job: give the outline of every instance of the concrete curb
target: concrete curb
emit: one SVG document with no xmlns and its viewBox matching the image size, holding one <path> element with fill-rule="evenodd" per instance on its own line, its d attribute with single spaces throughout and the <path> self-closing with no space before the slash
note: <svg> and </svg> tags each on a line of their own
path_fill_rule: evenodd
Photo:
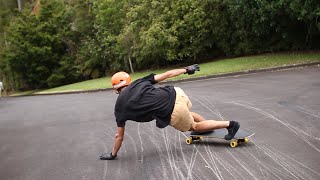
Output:
<svg viewBox="0 0 320 180">
<path fill-rule="evenodd" d="M 282 70 L 298 68 L 305 67 L 320 65 L 320 60 L 319 62 L 305 63 L 299 64 L 295 64 L 283 66 L 279 66 L 270 68 L 267 68 L 252 70 L 229 73 L 212 75 L 196 77 L 193 77 L 185 79 L 169 81 L 164 82 L 160 83 L 161 85 L 166 84 L 172 84 L 181 82 L 185 82 L 198 80 L 209 79 L 220 78 L 225 77 L 229 77 L 241 75 L 251 74 L 265 72 L 277 71 Z M 104 88 L 102 89 L 89 90 L 79 91 L 70 91 L 64 92 L 44 93 L 40 94 L 22 95 L 23 96 L 35 96 L 54 95 L 73 94 L 90 93 L 114 90 L 111 88 Z M 13 96 L 16 97 L 22 97 L 20 96 Z"/>
</svg>

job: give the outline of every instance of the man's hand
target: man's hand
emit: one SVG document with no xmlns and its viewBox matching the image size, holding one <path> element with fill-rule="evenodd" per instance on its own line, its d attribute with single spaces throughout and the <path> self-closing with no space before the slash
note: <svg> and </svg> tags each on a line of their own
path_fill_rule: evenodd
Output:
<svg viewBox="0 0 320 180">
<path fill-rule="evenodd" d="M 122 140 L 123 142 L 125 128 L 123 127 L 118 127 L 116 137 L 115 135 L 115 140 L 113 149 L 111 153 L 105 153 L 100 156 L 100 159 L 103 160 L 113 160 L 117 157 L 117 153 L 119 150 L 122 144 Z"/>
<path fill-rule="evenodd" d="M 200 66 L 199 68 L 198 64 L 194 64 L 194 65 L 189 66 L 184 69 L 186 69 L 186 73 L 185 74 L 187 73 L 189 75 L 194 74 L 196 70 L 197 71 L 200 71 Z"/>
<path fill-rule="evenodd" d="M 100 156 L 100 160 L 114 160 L 117 156 L 118 155 L 113 156 L 112 153 L 105 153 L 101 155 Z"/>
</svg>

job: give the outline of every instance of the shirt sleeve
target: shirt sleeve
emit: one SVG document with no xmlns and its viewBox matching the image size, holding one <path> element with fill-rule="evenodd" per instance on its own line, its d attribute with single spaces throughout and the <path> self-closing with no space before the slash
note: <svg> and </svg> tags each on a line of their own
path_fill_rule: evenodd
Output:
<svg viewBox="0 0 320 180">
<path fill-rule="evenodd" d="M 116 122 L 117 122 L 117 126 L 120 127 L 125 127 L 125 121 L 121 121 L 117 119 Z"/>
<path fill-rule="evenodd" d="M 154 76 L 157 75 L 153 73 L 149 75 L 142 78 L 143 81 L 150 81 L 152 85 L 153 84 L 156 84 L 157 82 L 156 80 L 155 82 Z"/>
</svg>

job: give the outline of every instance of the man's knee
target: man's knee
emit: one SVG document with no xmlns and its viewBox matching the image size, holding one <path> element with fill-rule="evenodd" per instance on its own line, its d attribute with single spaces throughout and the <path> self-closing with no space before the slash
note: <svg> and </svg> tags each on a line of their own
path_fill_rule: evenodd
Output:
<svg viewBox="0 0 320 180">
<path fill-rule="evenodd" d="M 194 122 L 191 126 L 189 130 L 190 131 L 197 131 L 198 127 L 197 129 L 198 126 L 196 125 L 199 123 Z"/>
</svg>

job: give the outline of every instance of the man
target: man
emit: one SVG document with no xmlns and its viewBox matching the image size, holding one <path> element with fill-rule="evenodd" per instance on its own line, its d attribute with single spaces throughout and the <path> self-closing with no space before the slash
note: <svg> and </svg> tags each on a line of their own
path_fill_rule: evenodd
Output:
<svg viewBox="0 0 320 180">
<path fill-rule="evenodd" d="M 214 130 L 215 129 L 228 128 L 228 133 L 224 138 L 228 140 L 232 139 L 240 127 L 239 123 L 235 121 L 224 121 L 206 120 L 198 114 L 190 111 L 192 104 L 187 96 L 181 88 L 171 86 L 159 87 L 155 87 L 154 84 L 170 78 L 184 74 L 193 74 L 197 71 L 200 71 L 200 67 L 196 64 L 195 64 L 182 69 L 174 69 L 161 74 L 151 74 L 135 81 L 131 83 L 131 77 L 126 72 L 118 72 L 111 77 L 112 85 L 118 95 L 119 93 L 115 106 L 115 111 L 116 121 L 118 128 L 115 137 L 114 145 L 111 153 L 105 153 L 100 156 L 100 160 L 111 160 L 115 159 L 124 139 L 125 129 L 125 121 L 130 120 L 137 122 L 148 122 L 156 119 L 156 127 L 163 128 L 169 125 L 182 132 L 189 131 L 205 132 Z"/>
</svg>

